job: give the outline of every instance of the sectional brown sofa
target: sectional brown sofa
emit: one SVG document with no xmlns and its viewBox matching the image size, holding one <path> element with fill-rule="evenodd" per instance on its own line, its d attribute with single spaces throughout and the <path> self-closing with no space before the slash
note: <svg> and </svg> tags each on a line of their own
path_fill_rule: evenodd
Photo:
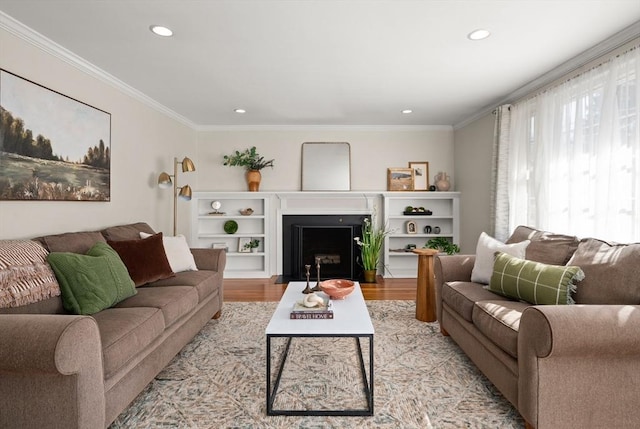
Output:
<svg viewBox="0 0 640 429">
<path fill-rule="evenodd" d="M 516 243 L 527 239 L 532 240 L 526 250 L 526 259 L 550 264 L 579 266 L 584 271 L 584 279 L 578 283 L 574 297 L 576 305 L 533 305 L 523 301 L 510 299 L 487 290 L 486 285 L 470 281 L 476 255 L 438 256 L 434 262 L 437 314 L 443 334 L 450 336 L 486 376 L 519 411 L 529 427 L 541 429 L 584 428 L 638 428 L 640 422 L 640 243 L 625 245 L 608 243 L 592 238 L 579 240 L 575 237 L 541 231 L 521 226 L 516 229 L 507 243 Z"/>
<path fill-rule="evenodd" d="M 191 249 L 198 270 L 179 272 L 174 276 L 136 288 L 137 294 L 112 307 L 89 316 L 67 314 L 60 296 L 20 307 L 0 309 L 0 428 L 97 428 L 109 426 L 143 389 L 200 330 L 213 317 L 219 317 L 223 303 L 223 272 L 227 258 L 224 251 L 209 249 Z M 98 241 L 140 239 L 140 232 L 155 233 L 145 222 L 108 228 L 101 231 L 69 233 L 38 238 L 49 251 L 84 253 Z"/>
</svg>

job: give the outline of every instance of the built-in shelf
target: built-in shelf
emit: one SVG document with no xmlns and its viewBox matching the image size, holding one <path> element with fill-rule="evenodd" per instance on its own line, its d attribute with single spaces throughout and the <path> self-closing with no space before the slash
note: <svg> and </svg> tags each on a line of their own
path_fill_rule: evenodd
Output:
<svg viewBox="0 0 640 429">
<path fill-rule="evenodd" d="M 227 264 L 224 274 L 225 278 L 265 278 L 271 276 L 271 272 L 269 260 L 270 253 L 269 249 L 271 239 L 269 225 L 271 212 L 270 207 L 271 195 L 253 192 L 228 193 L 210 192 L 195 192 L 192 198 L 191 212 L 192 218 L 192 234 L 190 246 L 198 248 L 227 247 Z M 260 239 L 260 244 L 257 252 L 240 252 L 242 242 L 250 239 Z M 224 231 L 224 224 L 231 220 L 238 223 L 238 231 L 230 235 Z M 225 214 L 210 214 L 215 211 L 212 207 L 213 201 L 220 201 L 221 207 L 217 210 Z M 253 213 L 249 215 L 242 215 L 240 211 L 248 208 L 253 209 Z"/>
<path fill-rule="evenodd" d="M 227 264 L 224 274 L 225 278 L 266 278 L 283 273 L 282 217 L 286 215 L 375 215 L 380 222 L 385 222 L 394 232 L 385 239 L 383 259 L 385 266 L 384 276 L 416 278 L 417 272 L 417 256 L 410 252 L 394 252 L 390 249 L 404 248 L 410 243 L 422 248 L 429 238 L 444 236 L 459 245 L 459 192 L 377 192 L 373 191 L 315 192 L 294 191 L 276 192 L 194 192 L 191 204 L 191 238 L 190 243 L 191 247 L 209 248 L 215 245 L 228 247 Z M 261 240 L 257 253 L 242 253 L 237 250 L 241 239 L 257 238 Z M 431 210 L 433 215 L 403 215 L 403 209 L 409 205 Z M 225 234 L 224 223 L 229 220 L 237 221 L 239 228 L 235 234 Z M 210 215 L 212 201 L 220 201 L 222 215 Z M 406 221 L 415 221 L 416 233 L 406 233 Z M 425 225 L 437 226 L 441 229 L 440 233 L 424 233 Z M 242 216 L 239 211 L 250 207 L 255 211 L 249 216 Z"/>
<path fill-rule="evenodd" d="M 388 192 L 383 194 L 384 219 L 388 228 L 392 231 L 385 239 L 384 250 L 385 275 L 402 278 L 417 278 L 417 255 L 409 251 L 403 251 L 410 245 L 414 245 L 418 248 L 424 247 L 429 239 L 443 237 L 459 245 L 459 192 Z M 423 208 L 432 212 L 431 216 L 419 213 L 403 214 L 407 206 Z M 408 232 L 408 222 L 415 226 L 414 232 Z M 424 232 L 427 226 L 431 227 L 431 233 Z M 435 233 L 436 227 L 440 229 L 440 233 Z"/>
</svg>

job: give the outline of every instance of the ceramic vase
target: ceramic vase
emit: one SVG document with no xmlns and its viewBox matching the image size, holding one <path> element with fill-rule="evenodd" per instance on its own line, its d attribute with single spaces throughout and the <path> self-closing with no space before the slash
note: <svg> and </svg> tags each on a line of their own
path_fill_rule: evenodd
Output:
<svg viewBox="0 0 640 429">
<path fill-rule="evenodd" d="M 448 175 L 444 172 L 439 172 L 435 177 L 434 179 L 436 187 L 438 191 L 448 191 L 450 188 L 450 180 Z"/>
<path fill-rule="evenodd" d="M 259 170 L 248 170 L 246 174 L 247 183 L 248 185 L 249 191 L 255 192 L 259 191 L 260 182 L 261 180 L 261 174 Z"/>
</svg>

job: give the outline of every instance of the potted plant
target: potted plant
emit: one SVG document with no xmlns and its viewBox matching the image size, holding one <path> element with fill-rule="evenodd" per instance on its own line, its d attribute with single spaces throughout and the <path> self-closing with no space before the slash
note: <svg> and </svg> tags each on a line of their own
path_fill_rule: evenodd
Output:
<svg viewBox="0 0 640 429">
<path fill-rule="evenodd" d="M 259 247 L 260 241 L 259 239 L 253 239 L 248 242 L 244 244 L 243 248 L 246 249 L 247 249 L 253 252 L 256 252 L 258 247 Z"/>
<path fill-rule="evenodd" d="M 426 248 L 436 249 L 440 251 L 449 255 L 461 252 L 459 246 L 451 242 L 444 237 L 431 238 L 424 246 Z"/>
<path fill-rule="evenodd" d="M 362 238 L 356 236 L 354 239 L 359 246 L 361 251 L 361 263 L 364 270 L 365 283 L 376 283 L 375 279 L 378 268 L 380 264 L 380 258 L 382 247 L 384 243 L 384 238 L 391 232 L 386 229 L 386 225 L 382 228 L 376 227 L 371 219 L 365 217 L 362 229 Z"/>
<path fill-rule="evenodd" d="M 258 154 L 255 146 L 252 147 L 241 152 L 236 150 L 232 155 L 224 155 L 224 161 L 223 165 L 228 166 L 238 166 L 245 167 L 246 171 L 247 182 L 249 187 L 249 191 L 258 191 L 261 179 L 261 175 L 260 170 L 266 167 L 273 167 L 274 159 L 268 160 Z"/>
</svg>

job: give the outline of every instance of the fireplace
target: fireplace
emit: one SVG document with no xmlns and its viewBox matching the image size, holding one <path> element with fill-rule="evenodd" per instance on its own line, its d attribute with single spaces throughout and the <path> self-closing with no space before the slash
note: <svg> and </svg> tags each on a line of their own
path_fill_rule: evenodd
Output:
<svg viewBox="0 0 640 429">
<path fill-rule="evenodd" d="M 360 252 L 358 245 L 354 241 L 355 237 L 361 236 L 361 226 L 366 215 L 283 215 L 282 223 L 283 272 L 281 278 L 282 282 L 306 280 L 306 272 L 305 265 L 311 265 L 311 280 L 317 280 L 316 258 L 320 258 L 320 271 L 321 279 L 340 278 L 359 280 L 363 274 L 362 269 L 357 262 Z"/>
</svg>

